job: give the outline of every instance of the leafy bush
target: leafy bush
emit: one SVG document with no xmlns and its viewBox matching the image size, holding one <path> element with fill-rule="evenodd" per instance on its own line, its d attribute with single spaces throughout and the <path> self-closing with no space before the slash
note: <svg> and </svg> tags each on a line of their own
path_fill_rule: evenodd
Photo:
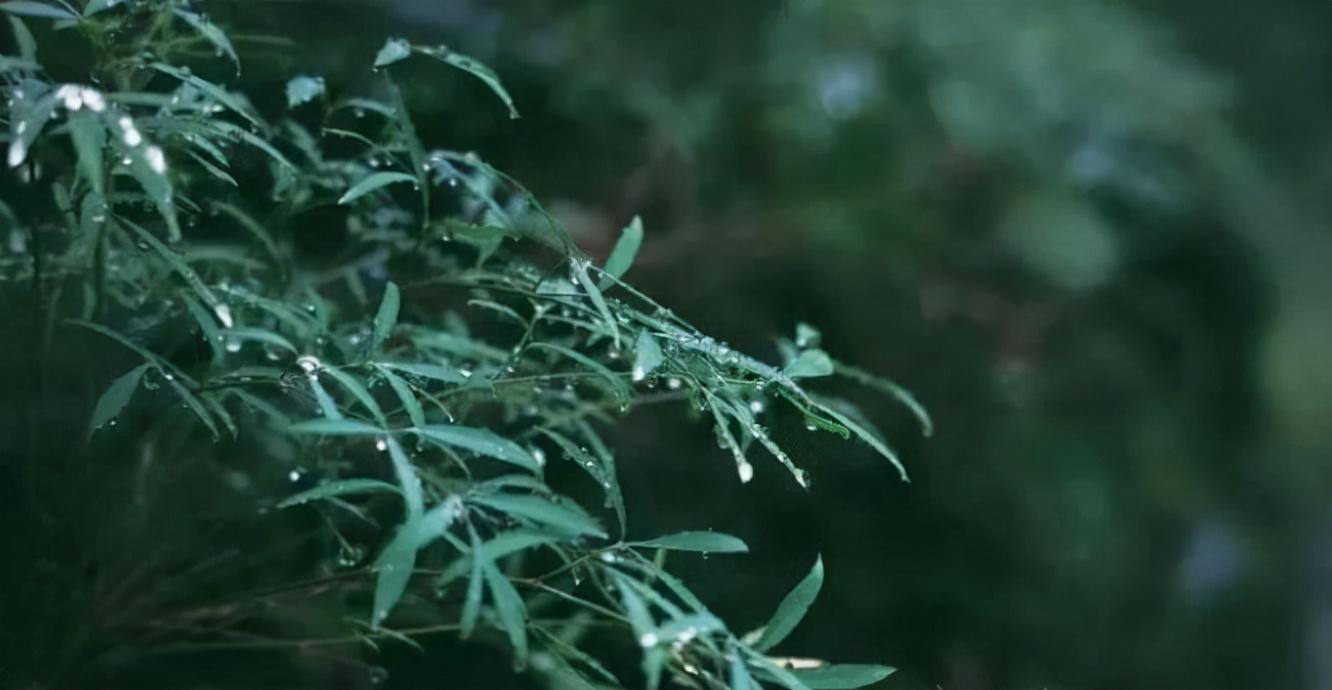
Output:
<svg viewBox="0 0 1332 690">
<path fill-rule="evenodd" d="M 888 666 L 827 664 L 770 655 L 813 604 L 824 578 L 819 560 L 758 630 L 737 635 L 665 567 L 668 552 L 739 553 L 748 547 L 735 537 L 707 530 L 632 539 L 614 456 L 598 430 L 632 407 L 679 400 L 711 425 L 744 483 L 756 472 L 749 457 L 766 452 L 804 489 L 810 480 L 759 422 L 768 405 L 782 402 L 799 413 L 808 429 L 865 441 L 903 472 L 887 444 L 854 406 L 807 390 L 802 380 L 839 374 L 886 391 L 929 422 L 905 390 L 829 358 L 809 325 L 780 346 L 785 363 L 775 367 L 719 343 L 623 281 L 644 238 L 635 218 L 603 266 L 585 256 L 527 190 L 473 153 L 425 147 L 393 75 L 406 60 L 437 62 L 483 81 L 513 118 L 517 108 L 491 69 L 446 47 L 387 40 L 361 85 L 330 85 L 314 74 L 287 74 L 284 98 L 236 86 L 245 45 L 292 50 L 280 37 L 234 36 L 184 2 L 90 0 L 80 9 L 63 2 L 5 2 L 17 52 L 0 58 L 8 126 L 9 192 L 3 210 L 12 255 L 1 266 L 6 301 L 32 299 L 36 389 L 45 401 L 46 365 L 65 347 L 100 349 L 106 357 L 68 357 L 99 383 L 60 403 L 91 411 L 85 439 L 47 438 L 46 421 L 33 420 L 34 447 L 23 470 L 28 510 L 4 586 L 9 620 L 31 620 L 32 630 L 6 629 L 0 643 L 10 677 L 55 686 L 114 677 L 160 655 L 236 649 L 328 649 L 335 656 L 442 632 L 483 639 L 555 687 L 620 687 L 623 681 L 590 653 L 636 645 L 647 687 L 658 687 L 664 674 L 690 688 L 855 688 L 886 677 Z M 282 561 L 260 552 L 210 556 L 218 526 L 271 530 L 275 514 L 285 517 L 280 534 L 306 545 Z M 107 541 L 145 500 L 162 504 L 145 533 L 185 532 L 190 548 L 165 558 Z M 294 611 L 336 613 L 337 636 L 310 638 Z M 262 513 L 216 509 L 213 494 L 247 495 Z M 212 483 L 183 484 L 176 472 L 198 463 Z"/>
</svg>

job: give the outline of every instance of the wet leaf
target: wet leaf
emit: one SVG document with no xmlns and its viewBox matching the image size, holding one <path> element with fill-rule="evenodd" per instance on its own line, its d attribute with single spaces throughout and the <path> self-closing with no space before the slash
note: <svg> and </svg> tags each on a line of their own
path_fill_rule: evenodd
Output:
<svg viewBox="0 0 1332 690">
<path fill-rule="evenodd" d="M 638 542 L 633 542 L 629 545 L 650 548 L 659 548 L 671 550 L 699 552 L 704 553 L 748 553 L 748 547 L 745 542 L 736 537 L 722 533 L 707 531 L 687 531 Z"/>
<path fill-rule="evenodd" d="M 151 368 L 152 364 L 143 364 L 131 370 L 113 381 L 99 398 L 95 406 L 90 422 L 89 435 L 115 418 L 129 402 L 139 385 L 145 373 Z"/>
<path fill-rule="evenodd" d="M 540 466 L 530 454 L 515 442 L 486 429 L 455 425 L 441 425 L 416 426 L 412 431 L 429 441 L 467 450 L 480 455 L 504 461 L 535 472 L 540 472 Z"/>
<path fill-rule="evenodd" d="M 621 278 L 632 265 L 640 249 L 644 235 L 643 225 L 640 217 L 635 216 L 630 223 L 623 230 L 621 235 L 606 262 L 604 270 L 608 276 L 601 281 L 599 287 L 603 290 L 607 290 L 615 283 L 615 279 Z"/>
<path fill-rule="evenodd" d="M 416 184 L 417 178 L 406 173 L 388 171 L 373 173 L 364 178 L 352 187 L 338 200 L 338 204 L 347 204 L 359 198 L 386 186 L 406 182 Z"/>
</svg>

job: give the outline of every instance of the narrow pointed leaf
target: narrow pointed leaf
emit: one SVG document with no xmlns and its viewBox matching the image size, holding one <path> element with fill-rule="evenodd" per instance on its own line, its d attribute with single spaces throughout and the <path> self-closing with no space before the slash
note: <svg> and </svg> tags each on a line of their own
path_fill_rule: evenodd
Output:
<svg viewBox="0 0 1332 690">
<path fill-rule="evenodd" d="M 734 536 L 722 533 L 707 531 L 687 531 L 638 542 L 633 542 L 632 545 L 641 547 L 707 553 L 748 553 L 748 547 L 745 542 Z"/>
<path fill-rule="evenodd" d="M 605 264 L 604 270 L 608 277 L 603 278 L 599 286 L 602 290 L 606 290 L 615 284 L 615 280 L 623 276 L 632 265 L 640 249 L 644 235 L 643 225 L 640 217 L 635 216 L 630 223 L 624 228 L 620 237 L 608 258 Z"/>
<path fill-rule="evenodd" d="M 356 435 L 381 435 L 385 433 L 384 429 L 367 423 L 345 419 L 330 419 L 322 418 L 298 422 L 288 427 L 289 433 L 339 436 Z"/>
<path fill-rule="evenodd" d="M 384 294 L 379 308 L 373 320 L 373 331 L 371 345 L 372 351 L 377 351 L 389 337 L 393 328 L 397 322 L 400 305 L 400 294 L 398 286 L 390 280 L 386 285 Z"/>
<path fill-rule="evenodd" d="M 571 261 L 572 269 L 576 278 L 601 316 L 610 332 L 613 339 L 618 346 L 620 338 L 617 322 L 600 290 L 590 277 L 588 273 L 588 262 L 576 258 Z"/>
<path fill-rule="evenodd" d="M 803 618 L 821 590 L 824 574 L 822 561 L 820 556 L 811 570 L 804 579 L 791 590 L 779 605 L 753 646 L 756 650 L 767 651 L 787 637 Z"/>
<path fill-rule="evenodd" d="M 91 112 L 81 111 L 69 115 L 69 133 L 77 155 L 80 172 L 88 181 L 96 193 L 100 195 L 104 193 L 103 161 L 103 151 L 106 145 L 106 136 L 105 129 L 97 116 Z"/>
<path fill-rule="evenodd" d="M 783 373 L 792 378 L 808 378 L 829 376 L 835 371 L 832 361 L 824 351 L 816 349 L 804 350 L 792 361 L 786 367 Z"/>
<path fill-rule="evenodd" d="M 240 68 L 240 60 L 229 38 L 219 27 L 204 16 L 181 8 L 175 8 L 175 14 L 182 19 L 213 45 L 220 54 L 225 54 L 234 64 L 239 74 Z"/>
<path fill-rule="evenodd" d="M 360 478 L 332 481 L 292 495 L 278 503 L 279 509 L 304 504 L 312 501 L 336 497 L 369 493 L 400 493 L 399 489 L 391 484 L 377 480 Z"/>
<path fill-rule="evenodd" d="M 848 690 L 864 687 L 879 682 L 895 672 L 896 668 L 879 665 L 841 664 L 824 666 L 816 669 L 792 670 L 791 674 L 812 690 Z"/>
<path fill-rule="evenodd" d="M 427 48 L 417 48 L 420 52 L 470 74 L 481 80 L 504 104 L 508 110 L 510 119 L 518 119 L 520 115 L 512 98 L 502 84 L 498 75 L 488 66 L 476 59 L 442 46 Z M 389 49 L 386 44 L 385 50 Z"/>
<path fill-rule="evenodd" d="M 40 2 L 25 0 L 12 0 L 0 4 L 0 10 L 11 14 L 25 16 L 55 19 L 76 20 L 80 17 L 64 8 Z"/>
<path fill-rule="evenodd" d="M 102 427 L 117 416 L 128 403 L 137 389 L 143 376 L 152 365 L 148 364 L 143 364 L 131 370 L 113 381 L 99 398 L 95 406 L 90 422 L 89 434 Z"/>
<path fill-rule="evenodd" d="M 478 454 L 507 462 L 535 472 L 539 471 L 540 467 L 533 456 L 516 443 L 485 429 L 454 425 L 426 425 L 412 430 L 426 440 L 471 451 Z"/>
<path fill-rule="evenodd" d="M 482 560 L 483 573 L 490 590 L 497 619 L 504 630 L 513 648 L 516 668 L 525 668 L 528 651 L 527 628 L 527 618 L 526 609 L 522 599 L 511 583 L 491 560 Z"/>
<path fill-rule="evenodd" d="M 325 93 L 325 80 L 321 77 L 302 75 L 290 79 L 286 85 L 286 95 L 289 108 L 294 108 L 314 100 Z"/>
<path fill-rule="evenodd" d="M 580 509 L 557 503 L 532 495 L 496 494 L 478 494 L 471 496 L 470 501 L 509 515 L 523 518 L 571 536 L 605 537 L 606 533 L 597 521 Z"/>
<path fill-rule="evenodd" d="M 338 200 L 338 204 L 346 204 L 383 187 L 393 184 L 406 182 L 416 184 L 417 177 L 400 172 L 387 171 L 374 173 L 366 177 L 353 186 Z"/>
<path fill-rule="evenodd" d="M 652 374 L 663 362 L 663 353 L 656 339 L 649 331 L 645 329 L 639 333 L 635 347 L 635 362 L 632 374 L 634 380 L 639 381 Z"/>
</svg>

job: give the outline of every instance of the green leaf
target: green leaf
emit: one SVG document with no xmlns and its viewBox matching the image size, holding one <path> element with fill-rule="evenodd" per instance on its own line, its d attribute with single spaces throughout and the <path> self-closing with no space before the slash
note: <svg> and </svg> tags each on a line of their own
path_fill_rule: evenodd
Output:
<svg viewBox="0 0 1332 690">
<path fill-rule="evenodd" d="M 554 502 L 534 495 L 496 494 L 475 493 L 469 500 L 506 514 L 523 518 L 556 530 L 569 536 L 607 537 L 606 533 L 596 521 L 579 508 Z"/>
<path fill-rule="evenodd" d="M 410 387 L 403 379 L 392 372 L 389 368 L 379 364 L 374 365 L 379 374 L 383 376 L 401 402 L 411 421 L 414 426 L 424 426 L 426 422 L 423 409 Z"/>
<path fill-rule="evenodd" d="M 338 204 L 346 204 L 383 187 L 393 184 L 407 182 L 417 184 L 417 178 L 406 173 L 388 171 L 374 173 L 364 178 L 352 187 L 338 200 Z"/>
<path fill-rule="evenodd" d="M 66 20 L 78 20 L 79 16 L 64 8 L 51 5 L 44 3 L 26 0 L 11 0 L 0 4 L 0 10 L 16 15 Z"/>
<path fill-rule="evenodd" d="M 891 666 L 856 664 L 838 664 L 825 666 L 816 669 L 794 670 L 790 673 L 812 690 L 847 690 L 863 687 L 881 681 L 897 670 Z"/>
<path fill-rule="evenodd" d="M 173 375 L 164 375 L 168 383 L 181 398 L 185 404 L 200 420 L 210 431 L 215 440 L 221 437 L 212 416 L 203 402 L 183 383 Z"/>
<path fill-rule="evenodd" d="M 228 36 L 205 16 L 180 8 L 175 8 L 174 13 L 186 22 L 215 47 L 219 55 L 226 54 L 235 65 L 238 75 L 240 71 L 240 60 Z"/>
<path fill-rule="evenodd" d="M 615 284 L 615 280 L 623 276 L 632 265 L 641 246 L 644 235 L 643 225 L 640 217 L 635 216 L 630 223 L 624 228 L 620 237 L 608 258 L 605 264 L 604 272 L 609 275 L 601 280 L 599 287 L 605 291 Z"/>
<path fill-rule="evenodd" d="M 820 556 L 807 576 L 788 593 L 776 610 L 753 645 L 755 650 L 766 651 L 782 641 L 797 626 L 817 597 L 821 589 L 824 576 L 823 564 Z"/>
<path fill-rule="evenodd" d="M 84 8 L 83 13 L 85 17 L 90 16 L 122 4 L 125 0 L 90 0 Z"/>
<path fill-rule="evenodd" d="M 411 51 L 411 46 L 405 39 L 399 38 L 389 38 L 381 49 L 377 53 L 374 60 L 373 67 L 377 69 L 396 63 L 408 57 Z"/>
<path fill-rule="evenodd" d="M 933 421 L 925 408 L 910 391 L 895 382 L 885 378 L 873 375 L 866 371 L 840 362 L 833 361 L 836 373 L 868 386 L 887 393 L 909 409 L 916 417 L 922 428 L 922 433 L 927 437 L 932 435 L 934 430 Z"/>
<path fill-rule="evenodd" d="M 54 88 L 40 95 L 31 93 L 32 89 L 23 89 L 23 97 L 14 97 L 15 90 L 9 90 L 13 102 L 9 109 L 10 131 L 10 142 L 7 154 L 7 165 L 11 168 L 19 167 L 26 159 L 31 146 L 55 112 L 57 101 Z M 0 4 L 0 8 L 10 7 L 13 3 Z"/>
<path fill-rule="evenodd" d="M 404 498 L 404 502 L 409 518 L 414 518 L 422 514 L 424 507 L 424 494 L 421 482 L 409 458 L 400 444 L 395 438 L 389 436 L 384 439 Z"/>
<path fill-rule="evenodd" d="M 620 338 L 617 322 L 600 290 L 591 279 L 588 273 L 588 262 L 574 257 L 571 261 L 571 269 L 576 279 L 580 284 L 601 316 L 610 332 L 614 341 L 618 346 Z"/>
<path fill-rule="evenodd" d="M 299 492 L 288 497 L 277 504 L 280 509 L 303 504 L 312 501 L 343 496 L 370 493 L 401 493 L 397 486 L 378 480 L 359 478 L 327 482 L 304 491 Z"/>
<path fill-rule="evenodd" d="M 815 326 L 802 322 L 797 324 L 795 344 L 797 348 L 803 349 L 812 348 L 818 348 L 821 344 L 822 334 Z"/>
<path fill-rule="evenodd" d="M 426 48 L 418 47 L 417 51 L 477 77 L 504 103 L 509 112 L 510 119 L 518 119 L 520 115 L 511 96 L 503 86 L 497 74 L 483 63 L 471 57 L 452 50 L 444 46 Z M 381 54 L 388 49 L 387 44 Z M 377 57 L 377 67 L 379 61 Z"/>
<path fill-rule="evenodd" d="M 638 336 L 635 348 L 635 362 L 632 373 L 633 380 L 640 381 L 653 373 L 663 362 L 663 353 L 656 339 L 648 330 L 643 329 Z"/>
<path fill-rule="evenodd" d="M 35 64 L 37 52 L 35 39 L 26 25 L 17 16 L 10 16 L 8 19 L 13 32 L 20 59 L 27 63 Z"/>
<path fill-rule="evenodd" d="M 543 430 L 543 434 L 555 442 L 566 456 L 587 473 L 602 487 L 608 505 L 614 510 L 621 536 L 625 533 L 627 520 L 623 497 L 613 461 L 608 454 L 595 456 L 563 435 L 549 430 Z"/>
<path fill-rule="evenodd" d="M 623 403 L 627 403 L 632 395 L 632 391 L 619 374 L 597 361 L 579 352 L 553 343 L 541 342 L 532 343 L 529 347 L 533 349 L 550 350 L 575 361 L 596 374 L 606 383 L 611 393 Z"/>
<path fill-rule="evenodd" d="M 470 563 L 471 567 L 467 589 L 465 593 L 460 622 L 460 634 L 465 639 L 469 637 L 474 629 L 479 614 L 483 596 L 484 572 L 488 557 L 481 547 L 481 541 L 469 524 L 469 535 L 472 543 Z"/>
<path fill-rule="evenodd" d="M 377 575 L 373 598 L 371 624 L 376 628 L 385 620 L 405 592 L 414 569 L 418 549 L 412 523 L 408 522 L 400 527 L 398 531 L 376 560 Z"/>
<path fill-rule="evenodd" d="M 336 367 L 326 366 L 321 371 L 334 379 L 338 384 L 355 398 L 361 406 L 367 410 L 381 426 L 388 426 L 383 412 L 373 397 L 360 381 L 350 373 Z"/>
<path fill-rule="evenodd" d="M 743 656 L 737 652 L 728 653 L 729 661 L 729 690 L 761 690 L 760 686 L 756 683 L 749 672 Z"/>
<path fill-rule="evenodd" d="M 320 418 L 300 422 L 290 425 L 287 429 L 289 433 L 337 436 L 383 435 L 385 430 L 377 426 L 353 420 Z"/>
<path fill-rule="evenodd" d="M 762 677 L 766 680 L 771 680 L 780 684 L 790 690 L 812 690 L 789 670 L 775 663 L 771 660 L 761 655 L 751 653 L 751 658 L 756 665 Z"/>
<path fill-rule="evenodd" d="M 515 665 L 519 670 L 526 666 L 528 651 L 526 609 L 522 599 L 511 583 L 491 560 L 482 560 L 483 572 L 491 593 L 497 619 L 509 638 L 515 657 Z"/>
<path fill-rule="evenodd" d="M 193 269 L 189 267 L 182 257 L 165 245 L 146 229 L 134 222 L 120 217 L 120 224 L 130 229 L 141 243 L 148 245 L 173 271 L 179 275 L 207 306 L 214 310 L 223 326 L 232 327 L 230 311 L 203 281 Z"/>
<path fill-rule="evenodd" d="M 707 553 L 748 553 L 748 547 L 745 542 L 736 537 L 722 533 L 707 531 L 687 531 L 638 542 L 633 542 L 629 545 L 641 547 Z"/>
<path fill-rule="evenodd" d="M 99 116 L 86 111 L 80 111 L 69 114 L 69 133 L 77 155 L 80 171 L 98 195 L 104 194 L 103 159 L 103 151 L 106 145 L 106 133 Z"/>
<path fill-rule="evenodd" d="M 446 383 L 459 384 L 466 383 L 468 379 L 455 369 L 432 364 L 420 363 L 388 362 L 382 362 L 382 366 L 412 375 L 439 381 Z"/>
<path fill-rule="evenodd" d="M 426 440 L 445 445 L 468 450 L 477 454 L 501 460 L 529 470 L 535 473 L 540 471 L 540 466 L 532 455 L 511 440 L 498 435 L 486 429 L 454 425 L 425 425 L 411 429 Z"/>
<path fill-rule="evenodd" d="M 269 330 L 257 328 L 232 328 L 228 329 L 219 329 L 217 333 L 225 339 L 234 340 L 244 340 L 260 342 L 276 346 L 293 353 L 297 353 L 296 347 L 286 338 Z"/>
<path fill-rule="evenodd" d="M 246 120 L 250 124 L 258 128 L 263 128 L 263 123 L 246 102 L 236 95 L 230 93 L 220 86 L 175 66 L 163 63 L 154 63 L 150 66 L 158 71 L 171 76 L 198 89 L 202 93 Z"/>
<path fill-rule="evenodd" d="M 286 95 L 289 108 L 295 108 L 301 105 L 314 100 L 325 93 L 325 82 L 323 77 L 303 75 L 290 79 L 286 85 Z"/>
<path fill-rule="evenodd" d="M 379 308 L 373 320 L 373 333 L 370 345 L 372 351 L 377 351 L 389 337 L 393 328 L 397 322 L 400 306 L 400 294 L 398 286 L 390 280 L 386 285 L 384 294 Z"/>
<path fill-rule="evenodd" d="M 834 370 L 833 364 L 826 352 L 816 349 L 810 349 L 802 352 L 786 366 L 783 373 L 792 378 L 808 378 L 828 376 L 832 374 Z"/>
<path fill-rule="evenodd" d="M 152 365 L 148 364 L 143 364 L 131 370 L 113 381 L 99 398 L 95 406 L 90 422 L 89 435 L 115 418 L 124 408 L 128 403 L 137 389 L 143 376 Z"/>
<path fill-rule="evenodd" d="M 892 450 L 883 442 L 879 436 L 855 421 L 851 417 L 824 404 L 819 404 L 819 410 L 832 417 L 869 445 L 881 455 L 888 459 L 898 471 L 900 478 L 904 481 L 910 481 L 905 468 Z"/>
</svg>

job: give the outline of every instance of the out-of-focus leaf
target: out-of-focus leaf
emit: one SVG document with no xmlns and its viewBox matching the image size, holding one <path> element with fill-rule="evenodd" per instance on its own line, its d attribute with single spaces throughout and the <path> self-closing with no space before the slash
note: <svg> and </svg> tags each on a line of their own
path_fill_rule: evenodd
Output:
<svg viewBox="0 0 1332 690">
<path fill-rule="evenodd" d="M 325 93 L 325 80 L 321 77 L 302 75 L 290 79 L 286 85 L 286 95 L 289 108 L 294 108 L 314 100 Z"/>
<path fill-rule="evenodd" d="M 106 145 L 106 132 L 99 116 L 86 110 L 69 114 L 69 133 L 76 152 L 81 173 L 99 195 L 104 193 L 103 151 Z"/>
<path fill-rule="evenodd" d="M 79 16 L 62 7 L 29 0 L 11 0 L 0 4 L 0 10 L 14 15 L 67 20 L 78 20 Z"/>
<path fill-rule="evenodd" d="M 373 68 L 381 68 L 396 63 L 408 57 L 411 52 L 411 46 L 409 42 L 401 38 L 389 38 L 375 56 Z"/>
<path fill-rule="evenodd" d="M 784 371 L 790 378 L 807 378 L 828 376 L 832 374 L 834 370 L 833 364 L 826 352 L 817 349 L 803 350 L 797 358 L 788 364 Z"/>
<path fill-rule="evenodd" d="M 526 609 L 522 600 L 512 584 L 490 559 L 481 560 L 484 575 L 491 593 L 497 619 L 504 630 L 513 648 L 515 667 L 521 669 L 526 666 L 528 650 Z"/>
<path fill-rule="evenodd" d="M 418 178 L 405 173 L 389 171 L 384 171 L 370 174 L 348 189 L 346 193 L 338 199 L 338 204 L 346 204 L 374 191 L 389 185 L 406 182 L 416 184 Z"/>
</svg>

